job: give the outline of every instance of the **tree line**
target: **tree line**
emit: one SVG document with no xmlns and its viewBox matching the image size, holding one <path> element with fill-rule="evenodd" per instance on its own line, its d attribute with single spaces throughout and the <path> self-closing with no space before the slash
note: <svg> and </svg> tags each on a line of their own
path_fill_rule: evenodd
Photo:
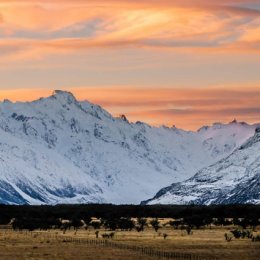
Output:
<svg viewBox="0 0 260 260">
<path fill-rule="evenodd" d="M 74 223 L 80 225 L 79 221 L 84 219 L 85 223 L 90 223 L 91 217 L 95 217 L 104 220 L 102 224 L 107 226 L 111 230 L 124 228 L 126 225 L 130 230 L 133 225 L 129 220 L 133 217 L 140 220 L 153 217 L 154 221 L 152 225 L 157 226 L 156 218 L 172 218 L 178 220 L 170 224 L 174 227 L 180 227 L 184 225 L 194 228 L 199 228 L 210 224 L 221 225 L 227 225 L 232 224 L 239 225 L 244 228 L 251 226 L 259 225 L 260 213 L 260 205 L 218 205 L 208 206 L 186 205 L 123 205 L 101 204 L 88 204 L 86 205 L 80 205 L 32 206 L 24 205 L 20 206 L 4 205 L 0 205 L 0 225 L 8 224 L 12 218 L 14 218 L 21 221 L 25 219 L 31 219 L 33 223 L 40 223 L 44 222 L 46 226 L 52 226 L 59 225 L 58 218 L 69 219 Z M 138 227 L 141 232 L 145 224 L 139 223 Z M 97 227 L 101 224 L 97 222 L 92 224 Z M 229 223 L 231 218 L 233 223 Z"/>
</svg>

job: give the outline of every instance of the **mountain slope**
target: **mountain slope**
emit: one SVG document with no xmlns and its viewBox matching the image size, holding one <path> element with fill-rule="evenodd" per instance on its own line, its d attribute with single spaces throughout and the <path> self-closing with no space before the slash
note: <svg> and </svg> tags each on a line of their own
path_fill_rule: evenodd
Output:
<svg viewBox="0 0 260 260">
<path fill-rule="evenodd" d="M 242 203 L 249 203 L 260 204 L 260 128 L 257 128 L 254 136 L 237 149 L 229 156 L 210 166 L 201 170 L 194 176 L 186 181 L 172 184 L 172 185 L 159 191 L 154 198 L 145 202 L 147 204 L 200 204 L 219 204 Z"/>
<path fill-rule="evenodd" d="M 50 97 L 24 103 L 19 102 L 13 103 L 7 100 L 0 104 L 0 202 L 11 204 L 41 204 L 103 202 L 122 203 L 137 203 L 152 196 L 156 191 L 170 183 L 184 180 L 195 174 L 198 170 L 223 158 L 228 155 L 254 133 L 256 126 L 235 122 L 226 125 L 218 123 L 210 127 L 204 127 L 196 132 L 185 131 L 174 128 L 161 127 L 156 128 L 140 122 L 130 123 L 124 118 L 120 119 L 113 117 L 99 106 L 90 103 L 77 101 L 71 93 L 62 91 L 55 91 Z"/>
</svg>

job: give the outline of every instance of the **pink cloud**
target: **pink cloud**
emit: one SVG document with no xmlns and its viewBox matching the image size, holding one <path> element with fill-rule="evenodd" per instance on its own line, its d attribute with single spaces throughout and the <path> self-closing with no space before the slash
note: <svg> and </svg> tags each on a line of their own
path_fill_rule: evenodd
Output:
<svg viewBox="0 0 260 260">
<path fill-rule="evenodd" d="M 6 37 L 2 37 L 0 45 L 6 49 L 5 45 L 17 46 L 19 52 L 23 49 L 28 55 L 33 53 L 50 54 L 54 52 L 78 51 L 93 48 L 116 48 L 120 47 L 151 48 L 163 48 L 167 49 L 176 48 L 184 50 L 194 48 L 198 50 L 208 50 L 215 49 L 224 51 L 239 50 L 259 51 L 259 34 L 253 30 L 260 25 L 259 15 L 260 11 L 237 5 L 247 3 L 247 1 L 236 1 L 236 5 L 233 5 L 233 1 L 223 0 L 216 2 L 203 0 L 184 1 L 173 0 L 155 1 L 119 1 L 115 0 L 73 1 L 60 0 L 52 1 L 32 1 L 1 1 L 2 29 L 7 33 Z M 79 23 L 86 23 L 94 19 L 102 19 L 103 21 L 91 36 L 86 37 L 83 30 L 81 37 L 74 37 L 72 33 L 65 38 L 59 36 L 59 31 L 68 28 L 78 28 Z M 26 53 L 21 56 L 26 57 Z"/>
<path fill-rule="evenodd" d="M 142 121 L 157 125 L 165 124 L 170 126 L 174 124 L 181 128 L 196 129 L 205 124 L 210 124 L 216 121 L 222 121 L 226 122 L 236 118 L 241 121 L 245 121 L 252 123 L 260 120 L 259 114 L 260 112 L 260 89 L 257 85 L 253 87 L 244 86 L 219 88 L 199 88 L 195 89 L 191 88 L 182 89 L 178 88 L 145 88 L 123 87 L 103 87 L 73 88 L 68 90 L 72 91 L 79 100 L 88 100 L 104 107 L 110 112 L 116 116 L 120 114 L 125 114 L 132 121 Z M 22 89 L 10 90 L 0 90 L 0 99 L 7 98 L 13 100 L 34 100 L 42 96 L 49 96 L 52 91 L 47 89 Z"/>
</svg>

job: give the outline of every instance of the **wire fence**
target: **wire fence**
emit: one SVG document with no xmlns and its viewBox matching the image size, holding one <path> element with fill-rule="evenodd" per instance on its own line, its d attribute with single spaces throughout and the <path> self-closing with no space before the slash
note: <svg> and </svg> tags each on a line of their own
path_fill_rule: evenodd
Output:
<svg viewBox="0 0 260 260">
<path fill-rule="evenodd" d="M 149 256 L 156 259 L 191 260 L 219 260 L 219 258 L 210 256 L 204 256 L 193 254 L 170 251 L 157 250 L 150 247 L 146 247 L 131 245 L 124 243 L 108 239 L 103 239 L 99 238 L 97 239 L 81 238 L 77 238 L 69 236 L 56 234 L 52 234 L 45 232 L 26 232 L 25 234 L 32 236 L 36 236 L 43 237 L 49 239 L 54 239 L 61 242 L 66 243 L 84 244 L 86 245 L 100 247 L 108 247 L 117 249 L 128 250 L 133 251 L 141 255 L 145 256 Z"/>
</svg>

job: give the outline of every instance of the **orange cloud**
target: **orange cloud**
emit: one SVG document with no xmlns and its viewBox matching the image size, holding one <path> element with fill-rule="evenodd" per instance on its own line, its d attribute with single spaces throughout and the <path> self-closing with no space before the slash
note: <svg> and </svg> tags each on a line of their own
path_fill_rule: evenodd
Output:
<svg viewBox="0 0 260 260">
<path fill-rule="evenodd" d="M 90 1 L 77 0 L 73 1 L 62 0 L 46 1 L 23 0 L 21 1 L 0 1 L 1 11 L 0 36 L 2 35 L 0 45 L 1 56 L 6 56 L 18 59 L 30 59 L 48 54 L 86 51 L 92 48 L 117 48 L 121 47 L 148 48 L 180 49 L 185 52 L 194 49 L 201 51 L 205 50 L 236 51 L 252 51 L 259 52 L 260 47 L 259 40 L 260 10 L 245 7 L 246 1 L 232 1 L 225 0 L 217 1 L 196 0 L 190 1 L 185 0 L 141 1 L 98 0 Z M 12 45 L 13 51 L 5 51 Z"/>
<path fill-rule="evenodd" d="M 88 100 L 104 107 L 110 112 L 116 116 L 120 114 L 125 114 L 132 121 L 143 121 L 155 125 L 159 125 L 164 124 L 169 126 L 174 125 L 182 128 L 191 129 L 196 129 L 203 125 L 212 123 L 218 121 L 230 121 L 234 118 L 251 123 L 260 121 L 260 89 L 257 85 L 254 87 L 243 86 L 235 87 L 219 87 L 192 89 L 194 88 L 144 88 L 122 87 L 111 87 L 75 88 L 71 89 L 77 98 L 81 100 Z M 46 97 L 50 95 L 51 91 L 47 89 L 23 89 L 9 90 L 0 90 L 0 99 L 23 100 L 23 101 L 34 100 L 42 96 Z"/>
<path fill-rule="evenodd" d="M 256 81 L 255 70 L 259 64 L 260 38 L 260 9 L 255 7 L 259 0 L 221 0 L 217 1 L 201 0 L 103 0 L 0 0 L 0 73 L 1 87 L 16 86 L 21 80 L 21 87 L 36 84 L 44 85 L 45 70 L 50 70 L 57 65 L 61 70 L 53 70 L 53 78 L 58 86 L 58 78 L 68 80 L 68 85 L 104 85 L 107 76 L 110 83 L 125 84 L 133 78 L 136 85 L 179 84 L 181 75 L 191 77 L 189 85 L 209 85 L 213 82 L 223 82 L 238 81 L 237 77 L 245 82 Z M 156 125 L 160 124 L 175 125 L 185 128 L 194 129 L 203 124 L 215 121 L 232 120 L 233 116 L 241 120 L 252 122 L 259 120 L 260 86 L 251 87 L 243 86 L 219 88 L 182 89 L 116 87 L 102 88 L 74 88 L 73 91 L 79 99 L 88 99 L 105 107 L 115 115 L 125 113 L 131 121 L 140 120 Z M 14 100 L 32 100 L 42 96 L 49 96 L 50 89 L 28 89 L 12 90 L 0 90 L 0 99 L 8 98 Z M 108 73 L 104 76 L 105 80 L 98 82 L 100 75 L 109 69 L 114 70 L 113 79 L 109 78 Z M 7 66 L 12 75 L 17 75 L 17 81 L 8 80 L 5 74 Z M 230 76 L 223 70 L 232 65 Z M 200 69 L 202 78 L 193 76 Z M 74 75 L 68 74 L 68 69 L 73 70 Z M 219 63 L 224 64 L 224 69 L 220 68 Z M 28 63 L 31 70 L 25 70 Z M 213 72 L 207 70 L 207 63 Z M 79 61 L 82 55 L 85 61 Z M 32 75 L 28 72 L 39 72 Z M 91 80 L 87 77 L 91 73 Z"/>
</svg>

